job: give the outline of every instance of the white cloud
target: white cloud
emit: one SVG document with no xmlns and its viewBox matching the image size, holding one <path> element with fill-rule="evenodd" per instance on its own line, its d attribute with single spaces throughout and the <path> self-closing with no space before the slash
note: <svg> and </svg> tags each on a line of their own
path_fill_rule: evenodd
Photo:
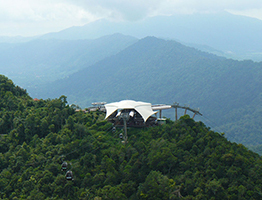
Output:
<svg viewBox="0 0 262 200">
<path fill-rule="evenodd" d="M 66 2 L 82 7 L 92 14 L 106 17 L 112 20 L 135 20 L 140 19 L 147 16 L 147 14 L 151 11 L 156 10 L 159 5 L 161 4 L 161 0 L 139 0 L 141 1 L 135 0 L 75 0 L 77 1 L 71 0 L 65 0 Z"/>
<path fill-rule="evenodd" d="M 94 18 L 94 16 L 86 11 L 85 9 L 76 5 L 65 3 L 58 2 L 44 1 L 18 0 L 10 0 L 8 1 L 0 1 L 0 21 L 6 20 L 15 21 L 29 20 L 30 21 L 42 21 L 65 20 L 77 20 L 85 18 L 90 19 Z"/>
<path fill-rule="evenodd" d="M 130 20 L 139 18 L 154 14 L 173 14 L 177 13 L 181 14 L 198 13 L 218 12 L 228 10 L 247 10 L 257 8 L 259 7 L 262 8 L 262 1 L 258 0 L 212 0 L 214 1 L 206 0 L 64 0 L 71 4 L 77 5 L 84 8 L 89 12 L 95 14 L 102 15 L 101 11 L 107 10 L 108 17 L 115 16 L 122 16 L 122 19 Z M 116 15 L 109 15 L 113 13 Z"/>
<path fill-rule="evenodd" d="M 254 8 L 252 9 L 248 9 L 238 10 L 234 10 L 228 9 L 227 11 L 233 14 L 246 16 L 256 18 L 262 20 L 262 8 Z"/>
<path fill-rule="evenodd" d="M 0 1 L 0 27 L 2 27 L 1 35 L 28 35 L 32 35 L 44 33 L 52 31 L 58 31 L 65 28 L 75 25 L 83 25 L 98 18 L 92 14 L 88 12 L 83 8 L 76 5 L 66 3 L 49 1 L 13 0 L 8 1 Z"/>
<path fill-rule="evenodd" d="M 112 20 L 127 20 L 131 21 L 143 19 L 147 16 L 181 14 L 204 13 L 212 13 L 226 10 L 232 13 L 254 17 L 262 19 L 261 11 L 262 9 L 262 0 L 212 0 L 214 1 L 206 0 L 7 0 L 0 0 L 0 21 L 1 35 L 31 35 L 44 33 L 54 31 L 58 31 L 74 25 L 82 25 L 101 18 L 106 18 Z"/>
</svg>

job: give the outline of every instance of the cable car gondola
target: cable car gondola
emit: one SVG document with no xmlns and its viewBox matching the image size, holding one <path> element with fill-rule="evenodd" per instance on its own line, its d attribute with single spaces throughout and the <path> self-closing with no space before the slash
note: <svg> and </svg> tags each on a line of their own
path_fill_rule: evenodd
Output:
<svg viewBox="0 0 262 200">
<path fill-rule="evenodd" d="M 72 171 L 67 171 L 66 174 L 66 180 L 71 181 L 69 180 L 73 180 L 73 175 Z"/>
<path fill-rule="evenodd" d="M 64 161 L 62 164 L 61 169 L 62 171 L 66 171 L 67 170 L 67 166 L 68 166 L 67 162 Z"/>
<path fill-rule="evenodd" d="M 119 135 L 120 140 L 121 139 L 123 139 L 123 134 L 121 132 Z"/>
</svg>

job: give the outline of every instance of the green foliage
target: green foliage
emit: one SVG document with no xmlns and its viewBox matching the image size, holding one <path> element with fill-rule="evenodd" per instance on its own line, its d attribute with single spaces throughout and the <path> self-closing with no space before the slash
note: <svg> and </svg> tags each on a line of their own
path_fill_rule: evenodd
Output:
<svg viewBox="0 0 262 200">
<path fill-rule="evenodd" d="M 139 199 L 150 199 L 154 200 L 169 199 L 171 198 L 171 192 L 173 192 L 175 188 L 175 184 L 173 180 L 168 178 L 167 176 L 162 175 L 162 173 L 160 172 L 155 171 L 151 171 L 147 177 L 146 178 L 144 183 L 139 186 L 137 196 L 138 194 Z"/>
<path fill-rule="evenodd" d="M 170 121 L 165 125 L 141 129 L 133 128 L 128 128 L 128 143 L 124 145 L 118 137 L 122 129 L 118 127 L 114 133 L 111 124 L 103 120 L 105 114 L 101 112 L 79 112 L 67 105 L 67 101 L 65 96 L 55 99 L 34 101 L 25 93 L 15 93 L 15 85 L 1 91 L 4 97 L 7 93 L 12 96 L 14 100 L 13 108 L 6 105 L 1 107 L 1 112 L 5 117 L 2 126 L 6 128 L 4 134 L 0 136 L 0 199 L 260 199 L 262 191 L 262 160 L 259 155 L 250 151 L 243 145 L 229 142 L 224 136 L 212 131 L 201 122 L 196 122 L 188 116 L 181 117 L 177 122 Z M 73 180 L 68 182 L 65 178 L 65 171 L 61 171 L 61 165 L 64 160 L 69 164 L 67 170 L 73 171 Z M 22 110 L 17 110 L 19 104 Z M 8 91 L 14 91 L 11 95 Z M 4 104 L 4 100 L 0 103 Z"/>
</svg>

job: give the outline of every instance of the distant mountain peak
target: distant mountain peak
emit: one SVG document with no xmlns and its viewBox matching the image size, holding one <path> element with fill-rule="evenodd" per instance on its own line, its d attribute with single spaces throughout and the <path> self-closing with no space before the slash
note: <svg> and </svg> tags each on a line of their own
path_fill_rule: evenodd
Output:
<svg viewBox="0 0 262 200">
<path fill-rule="evenodd" d="M 149 36 L 154 36 L 160 38 L 167 38 L 177 40 L 187 44 L 206 45 L 223 52 L 232 52 L 231 56 L 243 55 L 247 57 L 255 57 L 262 52 L 262 40 L 261 36 L 262 28 L 262 21 L 254 18 L 236 15 L 231 14 L 227 12 L 223 12 L 219 13 L 184 15 L 160 16 L 156 16 L 139 21 L 133 22 L 114 22 L 103 19 L 98 20 L 82 26 L 76 27 L 72 27 L 56 33 L 52 33 L 42 36 L 42 38 L 76 39 L 95 39 L 107 35 L 111 35 L 115 33 L 119 33 L 132 36 L 140 39 Z"/>
</svg>

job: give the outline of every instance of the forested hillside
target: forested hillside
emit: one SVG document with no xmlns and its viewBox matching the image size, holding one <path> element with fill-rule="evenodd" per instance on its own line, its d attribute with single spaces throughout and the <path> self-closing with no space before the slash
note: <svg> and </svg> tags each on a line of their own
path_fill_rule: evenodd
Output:
<svg viewBox="0 0 262 200">
<path fill-rule="evenodd" d="M 183 45 L 174 41 L 158 39 L 153 37 L 147 37 L 130 46 L 116 55 L 99 62 L 92 66 L 84 69 L 65 79 L 51 84 L 39 90 L 44 98 L 66 95 L 70 103 L 74 103 L 84 107 L 90 106 L 92 102 L 101 101 L 112 102 L 124 99 L 131 99 L 144 101 L 153 103 L 153 104 L 178 102 L 183 105 L 186 104 L 194 108 L 199 107 L 205 118 L 200 119 L 207 121 L 207 120 L 215 122 L 209 125 L 216 128 L 222 132 L 226 132 L 226 137 L 232 141 L 252 145 L 262 144 L 262 114 L 262 100 L 261 96 L 262 92 L 262 63 L 250 61 L 238 61 L 217 56 L 203 52 L 197 50 Z M 167 117 L 174 117 L 173 113 Z"/>
<path fill-rule="evenodd" d="M 74 106 L 68 106 L 66 96 L 61 96 L 60 98 L 43 100 L 34 100 L 27 95 L 26 91 L 14 85 L 12 81 L 3 76 L 0 76 L 1 133 L 0 140 L 0 199 L 122 199 L 237 199 L 260 199 L 262 190 L 262 161 L 259 155 L 247 150 L 243 145 L 229 142 L 224 136 L 211 130 L 201 122 L 196 122 L 186 115 L 175 122 L 168 120 L 166 125 L 148 128 L 138 129 L 132 128 L 128 129 L 128 144 L 123 144 L 118 136 L 122 129 L 112 130 L 112 125 L 104 120 L 105 113 L 99 112 L 76 112 Z M 72 170 L 74 179 L 68 182 L 65 178 L 65 172 L 61 170 L 61 165 L 64 160 L 69 164 L 67 170 Z"/>
</svg>

